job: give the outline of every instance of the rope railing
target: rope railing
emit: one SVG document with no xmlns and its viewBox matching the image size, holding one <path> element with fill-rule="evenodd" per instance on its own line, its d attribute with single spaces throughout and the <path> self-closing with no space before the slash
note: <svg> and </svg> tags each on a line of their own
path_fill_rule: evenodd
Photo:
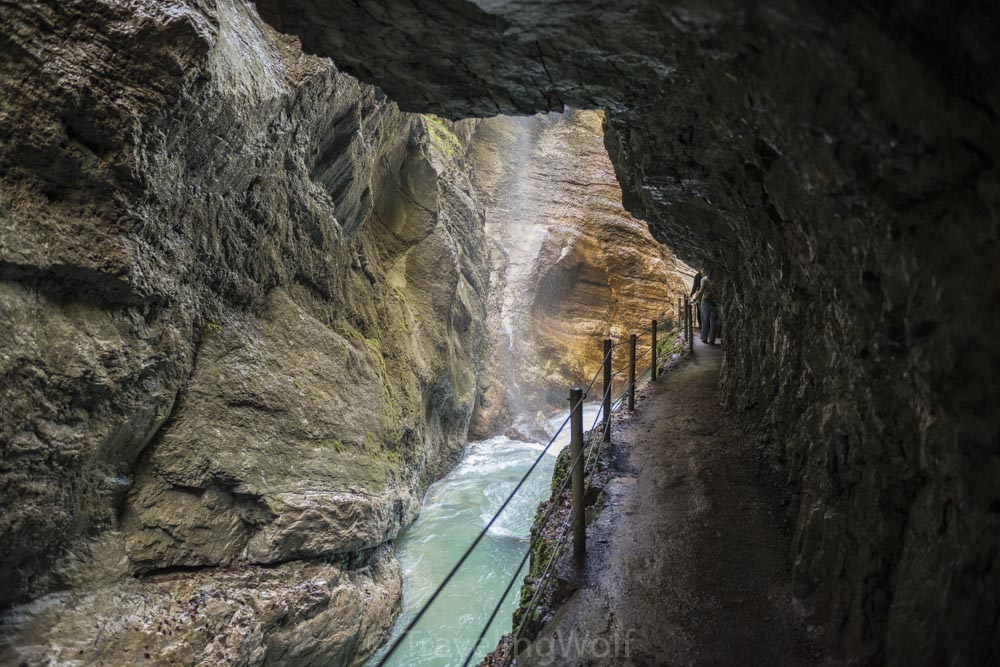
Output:
<svg viewBox="0 0 1000 667">
<path fill-rule="evenodd" d="M 570 412 L 504 501 L 429 597 L 380 659 L 377 666 L 382 667 L 406 639 L 454 576 L 458 572 L 546 455 L 567 424 L 572 423 L 571 464 L 558 489 L 553 492 L 551 503 L 540 520 L 536 520 L 528 548 L 496 604 L 463 663 L 463 667 L 470 663 L 518 578 L 522 569 L 540 541 L 566 490 L 572 483 L 571 510 L 564 520 L 545 568 L 539 578 L 534 594 L 523 611 L 521 622 L 512 636 L 511 649 L 515 647 L 548 581 L 549 571 L 560 555 L 570 533 L 574 533 L 574 549 L 579 557 L 584 553 L 583 483 L 585 476 L 592 476 L 610 439 L 610 416 L 624 404 L 625 399 L 631 397 L 630 408 L 633 403 L 635 387 L 648 376 L 655 380 L 658 360 L 657 339 L 657 320 L 653 320 L 651 327 L 620 342 L 604 341 L 605 352 L 601 365 L 585 389 L 574 387 L 571 391 Z M 605 379 L 600 410 L 596 413 L 591 427 L 585 431 L 581 422 L 583 402 L 603 371 Z M 625 344 L 630 344 L 629 365 L 616 371 L 611 370 L 613 349 Z M 629 380 L 623 392 L 615 399 L 611 399 L 614 378 L 629 371 Z M 635 351 L 635 340 L 652 333 L 652 340 L 639 356 Z M 635 374 L 636 362 L 648 354 L 652 354 L 651 363 L 639 376 Z M 508 666 L 513 656 L 513 650 L 508 650 L 503 664 Z M 687 305 L 686 325 L 691 322 L 690 306 Z M 690 339 L 690 332 L 685 325 L 685 339 Z"/>
</svg>

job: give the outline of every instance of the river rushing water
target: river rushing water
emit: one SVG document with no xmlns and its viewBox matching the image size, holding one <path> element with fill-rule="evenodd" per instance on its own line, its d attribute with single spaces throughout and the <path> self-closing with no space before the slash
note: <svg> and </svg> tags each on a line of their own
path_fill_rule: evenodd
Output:
<svg viewBox="0 0 1000 667">
<path fill-rule="evenodd" d="M 428 489 L 419 518 L 396 540 L 396 553 L 403 570 L 403 607 L 388 644 L 367 663 L 374 667 L 504 501 L 541 452 L 543 445 L 497 437 L 468 444 L 462 460 L 449 474 Z M 557 454 L 569 443 L 570 432 L 567 424 L 524 485 L 460 569 L 386 664 L 402 666 L 449 667 L 462 664 L 527 550 L 531 526 L 537 505 L 549 497 L 552 474 Z M 471 662 L 473 666 L 495 647 L 500 637 L 512 631 L 512 616 L 527 567 L 527 561 Z M 583 426 L 588 429 L 600 411 L 597 405 L 584 406 Z M 566 417 L 566 413 L 549 419 L 549 433 L 555 432 Z"/>
</svg>

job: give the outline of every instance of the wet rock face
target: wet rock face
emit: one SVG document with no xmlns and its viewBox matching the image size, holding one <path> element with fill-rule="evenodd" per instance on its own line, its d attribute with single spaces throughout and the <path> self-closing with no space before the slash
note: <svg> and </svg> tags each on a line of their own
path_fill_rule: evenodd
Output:
<svg viewBox="0 0 1000 667">
<path fill-rule="evenodd" d="M 404 108 L 457 116 L 593 107 L 607 110 L 608 146 L 629 208 L 687 261 L 705 264 L 720 283 L 727 352 L 722 392 L 729 405 L 759 414 L 770 435 L 770 456 L 787 472 L 795 536 L 792 557 L 801 592 L 814 598 L 835 650 L 865 662 L 884 659 L 895 664 L 996 661 L 1000 515 L 997 403 L 1000 353 L 997 312 L 997 206 L 1000 201 L 997 9 L 991 5 L 939 6 L 903 1 L 863 7 L 849 3 L 623 2 L 365 2 L 260 0 L 259 9 L 279 29 L 301 35 L 307 49 L 332 55 L 347 69 L 379 85 Z"/>
<path fill-rule="evenodd" d="M 3 655 L 6 663 L 56 650 L 63 629 L 85 642 L 99 635 L 113 603 L 127 609 L 148 604 L 154 618 L 127 630 L 136 638 L 189 596 L 217 597 L 245 622 L 247 641 L 225 648 L 228 615 L 221 608 L 167 633 L 146 633 L 152 652 L 181 637 L 194 648 L 182 660 L 296 664 L 352 664 L 374 651 L 399 609 L 399 570 L 385 544 L 414 516 L 423 488 L 459 454 L 476 397 L 476 362 L 483 354 L 488 264 L 482 218 L 449 138 L 320 58 L 304 55 L 295 39 L 278 35 L 246 4 L 224 0 L 214 3 L 104 2 L 19 3 L 2 12 L 4 98 L 0 108 L 0 337 L 0 608 L 60 590 L 12 613 L 16 638 Z M 132 640 L 91 657 L 114 665 L 132 661 L 138 649 Z M 298 626 L 316 640 L 297 657 L 289 639 Z M 357 607 L 365 625 L 347 631 L 339 623 Z M 254 586 L 274 597 L 274 610 L 253 593 Z M 294 588 L 304 580 L 316 581 L 316 592 Z"/>
<path fill-rule="evenodd" d="M 212 664 L 357 665 L 357 656 L 377 651 L 385 618 L 393 616 L 400 591 L 400 568 L 394 559 L 384 558 L 362 568 L 346 568 L 335 564 L 294 562 L 270 568 L 252 566 L 235 570 L 164 574 L 138 582 L 126 580 L 119 585 L 76 590 L 17 609 L 26 631 L 18 638 L 17 658 L 24 664 Z M 94 627 L 101 627 L 105 634 L 94 637 Z M 68 607 L 78 611 L 71 614 L 64 611 Z"/>
<path fill-rule="evenodd" d="M 499 117 L 478 121 L 469 142 L 469 165 L 477 197 L 484 207 L 493 260 L 489 314 L 493 365 L 482 379 L 483 388 L 472 423 L 473 434 L 491 436 L 508 425 L 510 417 L 564 408 L 570 385 L 587 385 L 603 362 L 602 339 L 610 336 L 617 342 L 625 341 L 630 333 L 646 331 L 655 317 L 665 332 L 676 315 L 677 299 L 686 289 L 674 254 L 651 237 L 648 226 L 622 209 L 621 192 L 605 148 L 601 113 L 592 111 L 529 117 Z M 639 372 L 650 364 L 648 335 L 637 343 Z M 624 368 L 628 354 L 623 346 L 613 358 L 614 369 Z M 600 385 L 591 395 L 599 396 Z"/>
</svg>

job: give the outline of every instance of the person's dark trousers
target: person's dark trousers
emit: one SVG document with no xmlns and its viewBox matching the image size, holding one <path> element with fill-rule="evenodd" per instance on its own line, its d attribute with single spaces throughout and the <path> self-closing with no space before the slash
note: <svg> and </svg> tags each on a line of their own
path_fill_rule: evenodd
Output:
<svg viewBox="0 0 1000 667">
<path fill-rule="evenodd" d="M 697 316 L 698 328 L 704 332 L 704 328 L 702 322 L 702 311 L 700 305 L 697 309 Z"/>
<path fill-rule="evenodd" d="M 693 296 L 699 291 L 703 277 L 699 270 L 694 277 L 694 278 L 690 295 Z M 701 328 L 702 326 L 701 316 L 701 312 L 700 308 L 696 308 L 697 312 L 698 327 Z"/>
<path fill-rule="evenodd" d="M 702 299 L 699 310 L 702 319 L 701 340 L 706 343 L 713 343 L 720 332 L 718 309 L 714 301 L 707 299 Z"/>
</svg>

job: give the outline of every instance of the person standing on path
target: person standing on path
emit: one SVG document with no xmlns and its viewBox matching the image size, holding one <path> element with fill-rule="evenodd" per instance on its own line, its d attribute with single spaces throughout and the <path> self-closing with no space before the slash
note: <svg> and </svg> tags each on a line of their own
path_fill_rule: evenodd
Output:
<svg viewBox="0 0 1000 667">
<path fill-rule="evenodd" d="M 702 342 L 712 345 L 716 345 L 715 340 L 720 333 L 718 307 L 714 300 L 714 287 L 706 270 L 702 276 L 698 291 L 693 295 L 692 300 L 699 303 L 699 312 L 701 319 L 701 331 L 700 335 Z"/>
<path fill-rule="evenodd" d="M 698 270 L 694 277 L 693 284 L 691 292 L 692 298 L 694 294 L 696 294 L 700 288 L 703 275 L 702 270 Z M 697 311 L 698 326 L 700 330 L 702 326 L 702 317 L 700 307 Z"/>
</svg>

